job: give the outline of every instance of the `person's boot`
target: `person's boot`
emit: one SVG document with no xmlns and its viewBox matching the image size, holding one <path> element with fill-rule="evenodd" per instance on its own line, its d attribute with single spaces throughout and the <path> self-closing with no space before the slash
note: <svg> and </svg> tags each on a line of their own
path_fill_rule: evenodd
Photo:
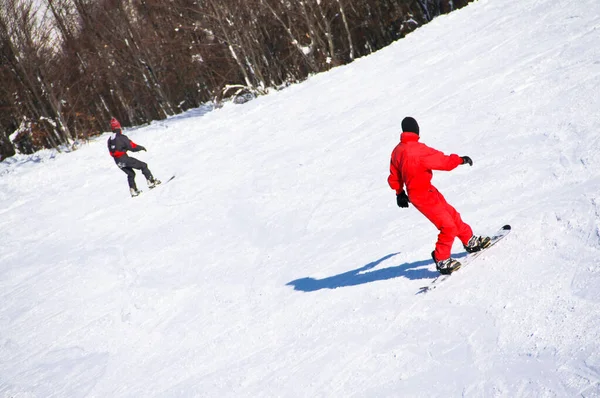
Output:
<svg viewBox="0 0 600 398">
<path fill-rule="evenodd" d="M 461 267 L 461 263 L 458 261 L 450 257 L 447 259 L 439 261 L 435 258 L 434 252 L 431 253 L 432 257 L 436 265 L 436 269 L 441 273 L 439 274 L 448 275 L 457 270 Z"/>
<path fill-rule="evenodd" d="M 152 178 L 147 180 L 148 186 L 151 189 L 160 184 L 161 184 L 161 181 L 155 178 Z"/>
<path fill-rule="evenodd" d="M 491 242 L 491 238 L 487 237 L 477 236 L 473 235 L 468 241 L 467 245 L 464 245 L 465 250 L 469 253 L 473 253 L 485 249 L 490 246 Z"/>
</svg>

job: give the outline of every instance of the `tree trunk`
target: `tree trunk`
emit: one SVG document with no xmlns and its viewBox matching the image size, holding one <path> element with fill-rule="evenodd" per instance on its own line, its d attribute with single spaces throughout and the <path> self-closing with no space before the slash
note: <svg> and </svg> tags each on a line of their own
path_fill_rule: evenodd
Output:
<svg viewBox="0 0 600 398">
<path fill-rule="evenodd" d="M 347 39 L 349 47 L 349 57 L 350 61 L 354 60 L 355 55 L 354 54 L 354 47 L 351 33 L 345 11 L 342 2 L 342 0 L 337 0 L 338 5 L 343 22 L 347 37 Z"/>
</svg>

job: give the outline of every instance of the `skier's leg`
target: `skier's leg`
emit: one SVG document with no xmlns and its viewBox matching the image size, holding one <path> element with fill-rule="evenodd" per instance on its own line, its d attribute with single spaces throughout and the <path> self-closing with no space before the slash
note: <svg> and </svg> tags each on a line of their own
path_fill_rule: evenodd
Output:
<svg viewBox="0 0 600 398">
<path fill-rule="evenodd" d="M 451 257 L 451 252 L 454 240 L 457 234 L 457 230 L 451 217 L 449 217 L 448 213 L 440 209 L 439 213 L 435 217 L 434 225 L 438 228 L 440 232 L 438 236 L 434 253 L 435 258 L 439 260 L 444 260 Z"/>
<path fill-rule="evenodd" d="M 129 162 L 130 167 L 141 170 L 141 171 L 145 178 L 149 181 L 153 181 L 154 180 L 153 176 L 148 167 L 146 163 L 134 158 L 130 158 L 130 164 Z"/>
<path fill-rule="evenodd" d="M 137 188 L 135 182 L 135 172 L 132 168 L 128 167 L 125 167 L 121 168 L 127 175 L 128 184 L 130 188 L 132 188 L 137 191 Z"/>
<path fill-rule="evenodd" d="M 444 201 L 446 204 L 446 209 L 448 213 L 452 218 L 457 230 L 456 237 L 459 238 L 463 245 L 466 245 L 471 237 L 473 236 L 473 232 L 471 227 L 466 223 L 462 219 L 460 215 L 456 209 L 445 201 L 444 197 Z M 439 194 L 441 195 L 443 199 L 443 195 Z"/>
<path fill-rule="evenodd" d="M 440 232 L 438 236 L 434 253 L 435 259 L 439 261 L 447 259 L 451 256 L 451 251 L 454 240 L 458 233 L 458 230 L 452 216 L 448 211 L 446 202 L 442 195 L 436 190 L 431 190 L 410 197 L 411 203 L 427 218 L 433 223 Z"/>
<path fill-rule="evenodd" d="M 463 244 L 463 245 L 467 245 L 468 241 L 473 235 L 473 231 L 471 227 L 461 219 L 460 214 L 452 207 L 456 215 L 455 219 L 455 223 L 457 226 L 458 231 L 457 236 Z"/>
<path fill-rule="evenodd" d="M 125 156 L 118 159 L 115 159 L 117 166 L 127 174 L 128 182 L 130 189 L 138 190 L 135 183 L 135 171 L 132 169 L 135 164 L 134 159 L 127 156 Z"/>
</svg>

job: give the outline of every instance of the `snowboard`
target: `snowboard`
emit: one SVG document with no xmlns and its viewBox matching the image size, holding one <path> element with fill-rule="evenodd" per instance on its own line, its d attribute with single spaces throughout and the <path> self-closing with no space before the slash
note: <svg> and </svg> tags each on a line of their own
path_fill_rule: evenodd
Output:
<svg viewBox="0 0 600 398">
<path fill-rule="evenodd" d="M 483 253 L 491 248 L 501 240 L 507 236 L 511 231 L 511 225 L 505 225 L 497 231 L 491 238 L 491 242 L 488 247 L 480 251 L 472 253 L 467 254 L 467 256 L 459 261 L 461 262 L 461 267 L 457 270 L 455 272 L 459 271 L 467 266 Z M 441 274 L 431 281 L 431 283 L 425 286 L 421 286 L 417 294 L 426 293 L 432 290 L 437 288 L 440 284 L 450 278 L 453 273 L 448 275 L 441 275 Z"/>
<path fill-rule="evenodd" d="M 147 189 L 152 190 L 153 190 L 160 186 L 164 185 L 169 182 L 173 180 L 175 178 L 175 174 L 168 179 L 160 184 L 154 186 L 150 188 L 150 187 Z M 134 196 L 131 196 L 134 198 L 139 196 L 144 192 L 140 190 L 138 194 Z"/>
<path fill-rule="evenodd" d="M 172 176 L 168 179 L 160 184 L 156 185 L 151 188 L 149 188 L 150 190 L 154 189 L 171 181 L 175 178 L 175 175 Z"/>
</svg>

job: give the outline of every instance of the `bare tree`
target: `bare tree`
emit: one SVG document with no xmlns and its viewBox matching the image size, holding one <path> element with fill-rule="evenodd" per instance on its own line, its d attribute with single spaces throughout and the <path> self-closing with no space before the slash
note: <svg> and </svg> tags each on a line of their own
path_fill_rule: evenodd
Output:
<svg viewBox="0 0 600 398">
<path fill-rule="evenodd" d="M 355 53 L 354 46 L 350 29 L 343 3 L 343 0 L 337 0 L 338 5 L 340 14 L 341 15 L 344 26 L 348 43 L 349 53 L 348 55 L 351 62 L 355 57 Z"/>
<path fill-rule="evenodd" d="M 0 15 L 0 39 L 3 48 L 2 60 L 7 66 L 17 84 L 17 92 L 14 98 L 13 106 L 21 112 L 23 116 L 34 124 L 44 136 L 40 141 L 42 146 L 56 146 L 70 142 L 72 138 L 69 128 L 61 113 L 62 105 L 54 93 L 51 81 L 47 78 L 49 69 L 47 62 L 53 58 L 52 50 L 49 45 L 50 36 L 42 31 L 43 25 L 36 20 L 36 10 L 32 1 L 22 0 L 1 0 Z"/>
</svg>

